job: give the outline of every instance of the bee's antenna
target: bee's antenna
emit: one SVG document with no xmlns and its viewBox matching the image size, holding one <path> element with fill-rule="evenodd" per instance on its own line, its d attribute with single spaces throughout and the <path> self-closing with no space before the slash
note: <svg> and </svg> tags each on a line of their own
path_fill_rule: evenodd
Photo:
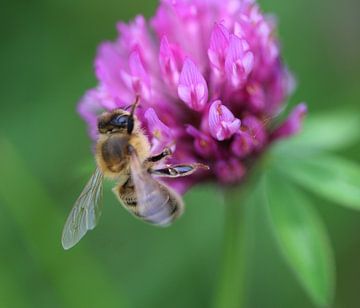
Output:
<svg viewBox="0 0 360 308">
<path fill-rule="evenodd" d="M 141 96 L 137 95 L 134 103 L 131 107 L 130 116 L 133 117 L 135 111 L 140 102 L 140 97 Z"/>
<path fill-rule="evenodd" d="M 129 117 L 128 121 L 127 130 L 128 134 L 131 134 L 133 130 L 134 126 L 134 114 L 136 109 L 140 102 L 140 97 L 138 94 L 134 103 L 132 106 Z"/>
</svg>

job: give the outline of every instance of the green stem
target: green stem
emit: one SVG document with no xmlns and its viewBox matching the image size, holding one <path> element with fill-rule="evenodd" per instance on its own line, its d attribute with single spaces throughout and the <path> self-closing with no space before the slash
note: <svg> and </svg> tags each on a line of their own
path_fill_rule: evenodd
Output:
<svg viewBox="0 0 360 308">
<path fill-rule="evenodd" d="M 245 307 L 245 283 L 244 279 L 245 273 L 245 235 L 245 203 L 237 202 L 244 199 L 236 195 L 231 191 L 225 191 L 225 219 L 224 232 L 223 255 L 217 293 L 215 299 L 215 308 L 240 308 Z"/>
</svg>

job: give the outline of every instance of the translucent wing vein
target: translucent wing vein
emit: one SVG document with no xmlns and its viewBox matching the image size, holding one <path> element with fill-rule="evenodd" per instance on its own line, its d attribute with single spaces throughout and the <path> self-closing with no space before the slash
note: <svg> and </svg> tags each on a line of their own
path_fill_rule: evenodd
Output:
<svg viewBox="0 0 360 308">
<path fill-rule="evenodd" d="M 96 170 L 84 188 L 72 209 L 65 224 L 62 235 L 62 244 L 64 249 L 69 249 L 79 242 L 81 238 L 85 235 L 87 231 L 95 228 L 101 214 L 102 205 L 100 201 L 102 197 L 102 189 L 103 175 L 98 168 Z"/>
<path fill-rule="evenodd" d="M 131 176 L 134 183 L 137 199 L 137 206 L 138 216 L 142 217 L 144 220 L 156 225 L 162 226 L 166 226 L 174 220 L 175 216 L 179 215 L 180 211 L 179 211 L 183 204 L 178 194 L 163 184 L 158 182 L 154 179 L 151 176 L 142 166 L 136 154 L 134 152 L 131 157 Z"/>
</svg>

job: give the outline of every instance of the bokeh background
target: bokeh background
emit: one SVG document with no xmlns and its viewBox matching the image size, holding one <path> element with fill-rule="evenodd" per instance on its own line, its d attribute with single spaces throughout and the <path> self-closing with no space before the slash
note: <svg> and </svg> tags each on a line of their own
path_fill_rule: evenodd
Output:
<svg viewBox="0 0 360 308">
<path fill-rule="evenodd" d="M 219 267 L 221 263 L 224 211 L 215 188 L 209 186 L 195 188 L 185 196 L 188 207 L 185 216 L 172 227 L 164 230 L 151 227 L 134 219 L 119 206 L 109 189 L 105 189 L 105 207 L 100 225 L 72 250 L 64 252 L 60 244 L 60 238 L 63 225 L 72 205 L 90 174 L 92 161 L 91 146 L 84 124 L 75 111 L 76 103 L 85 90 L 96 85 L 92 66 L 97 44 L 104 40 L 116 38 L 115 23 L 120 20 L 128 21 L 140 12 L 148 17 L 154 13 L 157 0 L 116 1 L 74 0 L 2 0 L 0 12 L 0 214 L 0 307 L 210 307 L 218 285 Z M 356 0 L 276 0 L 260 1 L 264 10 L 275 14 L 278 18 L 284 58 L 298 79 L 298 88 L 290 103 L 306 100 L 311 113 L 333 110 L 349 109 L 360 113 L 360 2 Z M 269 227 L 259 206 L 252 209 L 248 219 L 249 261 L 247 265 L 248 307 L 313 307 L 306 295 L 281 257 L 274 243 Z M 317 209 L 326 223 L 335 252 L 337 270 L 336 293 L 333 307 L 360 307 L 360 214 L 316 198 Z M 360 163 L 360 143 L 340 153 Z"/>
</svg>

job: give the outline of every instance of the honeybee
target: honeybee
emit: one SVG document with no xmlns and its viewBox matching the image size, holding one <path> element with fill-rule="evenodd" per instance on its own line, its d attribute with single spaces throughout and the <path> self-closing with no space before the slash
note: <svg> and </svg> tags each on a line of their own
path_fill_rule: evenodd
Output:
<svg viewBox="0 0 360 308">
<path fill-rule="evenodd" d="M 102 207 L 101 199 L 103 179 L 108 178 L 117 181 L 117 185 L 112 189 L 122 205 L 133 215 L 149 223 L 159 226 L 166 226 L 170 224 L 183 213 L 184 205 L 182 199 L 176 192 L 166 185 L 156 180 L 153 176 L 168 177 L 173 178 L 190 175 L 199 168 L 208 168 L 207 166 L 199 163 L 172 165 L 167 165 L 162 168 L 156 168 L 156 164 L 172 154 L 170 148 L 165 148 L 160 154 L 150 156 L 150 144 L 141 127 L 140 122 L 134 114 L 139 102 L 138 98 L 129 112 L 123 109 L 119 109 L 103 113 L 98 119 L 98 139 L 96 145 L 96 157 L 97 168 L 73 206 L 65 224 L 62 235 L 62 247 L 67 250 L 77 244 L 87 231 L 95 228 L 101 215 Z"/>
</svg>

